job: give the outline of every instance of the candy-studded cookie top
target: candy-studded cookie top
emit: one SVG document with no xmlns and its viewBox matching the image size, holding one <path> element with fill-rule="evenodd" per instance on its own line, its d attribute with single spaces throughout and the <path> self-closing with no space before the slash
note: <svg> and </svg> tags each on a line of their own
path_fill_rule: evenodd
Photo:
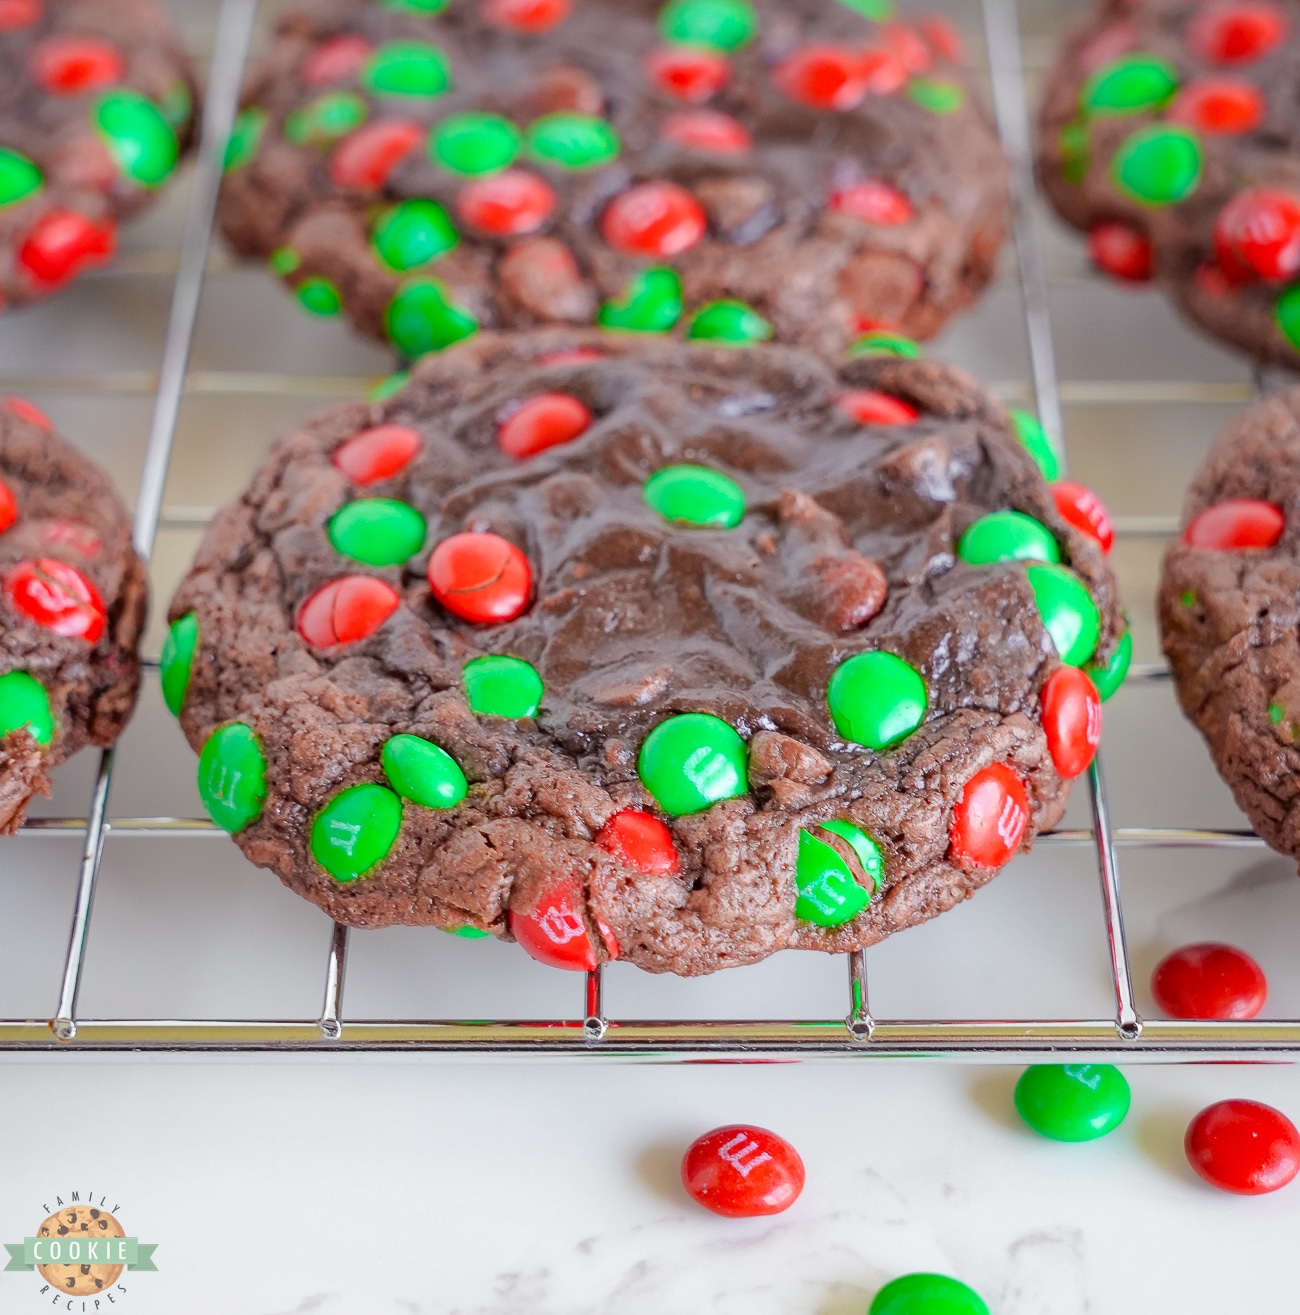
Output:
<svg viewBox="0 0 1300 1315">
<path fill-rule="evenodd" d="M 1082 668 L 1110 658 L 1119 629 L 1113 583 L 1097 541 L 1069 525 L 1004 414 L 960 373 L 921 361 L 874 356 L 835 370 L 801 354 L 557 334 L 486 338 L 418 367 L 411 385 L 383 404 L 337 408 L 279 443 L 243 499 L 219 514 L 171 611 L 198 631 L 182 714 L 211 809 L 249 854 L 344 921 L 508 928 L 531 949 L 528 917 L 576 920 L 573 949 L 691 973 L 753 959 L 788 944 L 843 949 L 938 911 L 987 878 L 1045 821 L 1095 747 L 1097 695 Z M 1009 513 L 1037 531 L 1007 548 L 979 527 Z M 1082 683 L 1048 699 L 1050 677 L 1066 669 Z M 873 398 L 891 420 L 863 423 Z"/>
<path fill-rule="evenodd" d="M 117 220 L 141 207 L 168 180 L 193 132 L 195 85 L 189 63 L 173 39 L 166 12 L 153 0 L 16 0 L 0 7 L 0 309 L 46 297 L 82 272 L 112 258 L 117 245 Z"/>
<path fill-rule="evenodd" d="M 1127 282 L 1159 278 L 1192 316 L 1210 330 L 1263 358 L 1300 366 L 1300 122 L 1291 92 L 1300 73 L 1300 5 L 1294 0 L 1157 0 L 1137 5 L 1108 0 L 1096 6 L 1067 44 L 1044 101 L 1040 147 L 1045 183 L 1064 217 L 1088 231 L 1091 256 L 1100 269 Z"/>
<path fill-rule="evenodd" d="M 850 4 L 835 0 L 584 0 L 553 4 L 457 0 L 430 7 L 356 0 L 319 0 L 288 11 L 272 54 L 251 80 L 230 149 L 222 217 L 227 234 L 241 251 L 266 257 L 313 314 L 347 313 L 359 327 L 414 358 L 486 330 L 563 322 L 744 343 L 772 336 L 838 351 L 866 327 L 886 325 L 927 337 L 986 282 L 1006 222 L 1005 170 L 995 139 L 961 72 L 957 37 L 941 20 L 909 25 L 887 3 Z"/>
</svg>

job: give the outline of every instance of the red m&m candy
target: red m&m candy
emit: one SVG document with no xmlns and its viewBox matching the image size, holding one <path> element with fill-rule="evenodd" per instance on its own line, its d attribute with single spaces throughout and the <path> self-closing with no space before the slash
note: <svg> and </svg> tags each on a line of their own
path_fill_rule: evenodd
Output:
<svg viewBox="0 0 1300 1315">
<path fill-rule="evenodd" d="M 1277 1190 L 1291 1182 L 1300 1168 L 1300 1134 L 1288 1117 L 1266 1104 L 1234 1098 L 1209 1106 L 1194 1118 L 1188 1128 L 1184 1142 L 1187 1159 L 1196 1173 L 1211 1185 L 1235 1194 L 1260 1195 Z"/>
<path fill-rule="evenodd" d="M 0 32 L 19 30 L 33 25 L 40 19 L 42 11 L 42 0 L 0 0 Z"/>
<path fill-rule="evenodd" d="M 969 781 L 954 810 L 950 835 L 950 856 L 959 864 L 975 867 L 1001 868 L 1019 848 L 1028 823 L 1029 807 L 1025 786 L 1019 777 L 1009 765 L 998 763 L 982 770 Z"/>
<path fill-rule="evenodd" d="M 10 396 L 0 400 L 0 404 L 17 416 L 48 433 L 53 431 L 52 423 L 42 410 L 26 399 L 15 396 Z"/>
<path fill-rule="evenodd" d="M 500 236 L 515 236 L 534 232 L 543 225 L 555 209 L 556 196 L 552 188 L 540 177 L 523 171 L 509 170 L 494 176 L 473 181 L 462 190 L 457 201 L 457 210 L 463 220 L 483 232 Z"/>
<path fill-rule="evenodd" d="M 10 603 L 18 612 L 62 637 L 83 639 L 92 646 L 102 637 L 106 622 L 106 610 L 99 592 L 91 581 L 74 568 L 54 559 L 43 558 L 35 561 L 22 562 L 10 569 L 4 578 L 4 589 Z"/>
<path fill-rule="evenodd" d="M 339 142 L 331 156 L 329 167 L 331 177 L 335 184 L 341 187 L 372 191 L 382 187 L 396 167 L 423 139 L 426 131 L 419 123 L 402 120 L 380 120 L 362 127 Z"/>
<path fill-rule="evenodd" d="M 1267 985 L 1264 973 L 1250 956 L 1230 945 L 1215 943 L 1197 943 L 1180 948 L 1163 958 L 1153 972 L 1151 986 L 1157 1005 L 1171 1017 L 1183 1019 L 1252 1019 L 1259 1013 L 1266 1001 Z"/>
<path fill-rule="evenodd" d="M 610 246 L 626 254 L 657 258 L 677 256 L 695 245 L 705 236 L 707 221 L 704 211 L 692 194 L 678 184 L 662 181 L 638 184 L 615 198 L 606 209 L 601 222 L 602 233 Z"/>
<path fill-rule="evenodd" d="M 1135 228 L 1119 222 L 1105 222 L 1095 226 L 1088 234 L 1088 247 L 1090 258 L 1097 267 L 1122 281 L 1137 282 L 1148 282 L 1152 275 L 1152 248 L 1149 239 Z"/>
<path fill-rule="evenodd" d="M 1261 549 L 1273 547 L 1280 539 L 1285 523 L 1282 511 L 1271 503 L 1250 499 L 1229 499 L 1208 508 L 1193 519 L 1183 532 L 1183 542 L 1191 547 L 1220 550 Z"/>
<path fill-rule="evenodd" d="M 773 1215 L 788 1209 L 802 1193 L 806 1174 L 800 1155 L 790 1143 L 769 1130 L 750 1125 L 729 1125 L 714 1130 L 697 1139 L 686 1152 L 680 1169 L 683 1185 L 694 1200 L 718 1215 L 735 1218 Z"/>
<path fill-rule="evenodd" d="M 679 859 L 670 830 L 662 821 L 651 814 L 637 810 L 623 810 L 609 819 L 596 835 L 595 843 L 624 865 L 647 874 L 671 874 L 678 869 Z"/>
<path fill-rule="evenodd" d="M 1287 16 L 1280 6 L 1263 0 L 1257 3 L 1236 3 L 1227 0 L 1202 6 L 1190 24 L 1188 31 L 1188 44 L 1196 55 L 1207 62 L 1219 64 L 1234 64 L 1250 62 L 1268 54 L 1286 40 L 1289 26 Z"/>
<path fill-rule="evenodd" d="M 1265 102 L 1258 90 L 1250 84 L 1225 80 L 1204 79 L 1186 83 L 1168 110 L 1168 117 L 1209 135 L 1239 135 L 1252 131 L 1264 119 Z"/>
<path fill-rule="evenodd" d="M 800 48 L 777 66 L 772 75 L 776 87 L 790 99 L 815 109 L 845 111 L 853 109 L 869 94 L 890 94 L 902 87 L 907 79 L 907 70 L 893 51 L 869 48 L 856 50 L 837 46 L 817 44 Z"/>
<path fill-rule="evenodd" d="M 309 53 L 302 67 L 301 76 L 308 86 L 318 86 L 348 80 L 355 76 L 373 53 L 373 45 L 365 38 L 356 34 L 344 34 L 326 41 Z"/>
<path fill-rule="evenodd" d="M 1226 204 L 1216 220 L 1213 234 L 1216 254 L 1221 266 L 1229 276 L 1257 277 L 1270 281 L 1287 281 L 1300 269 L 1300 197 L 1276 189 L 1260 187 L 1241 191 Z"/>
<path fill-rule="evenodd" d="M 887 48 L 896 56 L 906 71 L 911 74 L 922 74 L 928 72 L 933 64 L 929 47 L 919 34 L 905 23 L 895 22 L 884 25 L 880 32 Z"/>
<path fill-rule="evenodd" d="M 126 63 L 116 47 L 106 41 L 86 37 L 50 36 L 38 43 L 31 55 L 31 70 L 37 82 L 48 92 L 58 95 L 78 94 L 111 86 L 122 80 Z"/>
<path fill-rule="evenodd" d="M 919 418 L 920 412 L 915 406 L 899 398 L 880 392 L 868 390 L 851 390 L 837 398 L 837 407 L 862 424 L 883 425 L 904 425 L 913 423 Z"/>
<path fill-rule="evenodd" d="M 76 211 L 56 209 L 42 215 L 25 239 L 19 251 L 19 263 L 37 283 L 50 287 L 63 283 L 90 267 L 103 263 L 113 256 L 116 244 L 116 225 L 108 218 L 97 224 Z"/>
<path fill-rule="evenodd" d="M 546 393 L 529 398 L 516 406 L 498 427 L 498 442 L 503 452 L 517 459 L 524 459 L 552 447 L 573 441 L 590 427 L 592 416 L 587 407 L 577 399 L 566 394 Z"/>
<path fill-rule="evenodd" d="M 1105 553 L 1110 553 L 1114 540 L 1114 529 L 1107 510 L 1096 494 L 1085 486 L 1068 481 L 1058 481 L 1051 485 L 1052 494 L 1059 514 L 1076 529 L 1096 541 Z"/>
<path fill-rule="evenodd" d="M 536 33 L 544 31 L 559 24 L 569 16 L 571 9 L 571 0 L 483 0 L 483 14 L 487 21 L 500 28 L 528 33 Z"/>
<path fill-rule="evenodd" d="M 533 910 L 527 913 L 509 912 L 509 925 L 514 936 L 530 956 L 549 966 L 572 971 L 593 971 L 600 962 L 586 922 L 581 884 L 576 877 L 559 880 L 540 896 Z M 611 931 L 598 921 L 597 926 L 609 958 L 616 959 L 620 949 Z"/>
<path fill-rule="evenodd" d="M 345 441 L 333 454 L 332 463 L 358 485 L 365 486 L 390 478 L 405 468 L 420 449 L 421 439 L 419 432 L 407 426 L 395 425 L 381 425 L 362 432 Z"/>
<path fill-rule="evenodd" d="M 650 79 L 661 91 L 678 99 L 692 103 L 702 103 L 724 89 L 730 80 L 730 67 L 725 57 L 717 53 L 682 47 L 666 47 L 652 52 L 647 60 L 647 72 Z"/>
<path fill-rule="evenodd" d="M 434 596 L 443 607 L 460 618 L 478 624 L 495 624 L 512 620 L 526 610 L 532 594 L 532 571 L 526 556 L 513 544 L 496 534 L 467 532 L 454 535 L 438 544 L 431 556 L 428 567 L 428 577 Z"/>
<path fill-rule="evenodd" d="M 752 147 L 752 138 L 748 130 L 730 115 L 715 111 L 699 110 L 677 113 L 667 116 L 661 125 L 660 134 L 662 138 L 684 148 L 722 155 L 745 153 Z"/>
<path fill-rule="evenodd" d="M 400 606 L 400 597 L 394 589 L 382 580 L 367 576 L 351 576 L 333 581 L 319 589 L 302 604 L 296 620 L 296 629 L 304 640 L 315 647 L 326 648 L 358 642 L 374 633 Z"/>
<path fill-rule="evenodd" d="M 17 500 L 10 487 L 0 479 L 0 535 L 11 528 L 17 519 L 18 513 Z"/>
<path fill-rule="evenodd" d="M 1101 740 L 1102 720 L 1101 700 L 1095 686 L 1082 669 L 1065 666 L 1053 673 L 1044 687 L 1041 702 L 1042 722 L 1053 764 L 1064 779 L 1072 779 L 1084 772 L 1094 759 Z"/>
<path fill-rule="evenodd" d="M 883 181 L 869 179 L 850 184 L 835 190 L 829 198 L 829 209 L 833 212 L 848 215 L 878 226 L 893 226 L 906 223 L 912 219 L 915 212 L 910 199 L 897 188 Z"/>
</svg>

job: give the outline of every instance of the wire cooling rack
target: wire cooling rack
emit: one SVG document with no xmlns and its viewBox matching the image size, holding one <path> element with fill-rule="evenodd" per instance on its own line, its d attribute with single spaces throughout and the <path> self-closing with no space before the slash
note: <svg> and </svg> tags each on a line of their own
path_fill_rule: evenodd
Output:
<svg viewBox="0 0 1300 1315">
<path fill-rule="evenodd" d="M 49 1019 L 0 1019 L 0 1051 L 299 1051 L 325 1053 L 412 1050 L 455 1055 L 518 1054 L 655 1059 L 838 1057 L 1026 1060 L 1054 1053 L 1077 1058 L 1140 1060 L 1279 1058 L 1300 1053 L 1300 1021 L 1190 1022 L 1144 1019 L 1138 1013 L 1125 935 L 1117 852 L 1128 848 L 1259 849 L 1263 843 L 1250 831 L 1112 826 L 1101 757 L 1086 777 L 1092 826 L 1040 835 L 1035 851 L 1085 846 L 1094 852 L 1102 900 L 1113 1009 L 1109 1016 L 1067 1019 L 894 1021 L 874 1018 L 869 1005 L 866 955 L 848 954 L 844 1016 L 820 1021 L 622 1021 L 606 1016 L 601 969 L 574 983 L 573 1016 L 538 1020 L 460 1021 L 382 1021 L 351 1019 L 343 1010 L 350 931 L 335 926 L 324 970 L 322 1007 L 318 1018 L 249 1020 L 83 1017 L 78 1006 L 105 843 L 128 837 L 220 842 L 221 834 L 208 821 L 165 817 L 108 817 L 115 751 L 100 756 L 86 817 L 30 819 L 20 837 L 77 836 L 83 844 L 56 1011 Z M 151 558 L 162 517 L 165 485 L 187 378 L 210 248 L 222 160 L 257 16 L 258 0 L 221 0 L 199 154 L 184 229 L 137 506 L 134 541 L 143 557 Z M 1017 264 L 1035 403 L 1046 430 L 1063 452 L 1063 401 L 1086 400 L 1087 385 L 1062 385 L 1058 377 L 1041 234 L 1035 220 L 1031 134 L 1017 0 L 980 0 L 997 128 L 1013 164 L 1018 203 L 1016 233 Z M 1162 538 L 1177 529 L 1171 516 L 1119 517 L 1120 536 Z M 1223 383 L 1183 389 L 1200 400 L 1243 401 L 1251 390 Z M 1136 682 L 1168 680 L 1161 666 L 1138 666 L 1129 678 Z M 1107 401 L 1124 392 L 1123 381 L 1107 385 Z M 1255 392 L 1270 382 L 1257 376 Z"/>
</svg>

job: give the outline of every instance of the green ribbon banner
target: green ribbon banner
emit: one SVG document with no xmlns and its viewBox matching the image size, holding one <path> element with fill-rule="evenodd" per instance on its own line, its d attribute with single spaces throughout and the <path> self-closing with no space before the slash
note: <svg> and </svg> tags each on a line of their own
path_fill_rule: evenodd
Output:
<svg viewBox="0 0 1300 1315">
<path fill-rule="evenodd" d="M 152 1258 L 158 1244 L 143 1244 L 136 1238 L 73 1236 L 25 1237 L 23 1244 L 3 1244 L 10 1257 L 4 1271 L 33 1270 L 37 1265 L 83 1264 L 122 1265 L 129 1269 L 144 1272 L 158 1272 Z"/>
</svg>

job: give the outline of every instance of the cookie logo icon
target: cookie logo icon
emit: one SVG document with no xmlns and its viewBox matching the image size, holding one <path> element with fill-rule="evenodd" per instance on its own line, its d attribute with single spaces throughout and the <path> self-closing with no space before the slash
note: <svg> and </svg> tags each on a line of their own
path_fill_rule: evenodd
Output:
<svg viewBox="0 0 1300 1315">
<path fill-rule="evenodd" d="M 41 1207 L 45 1217 L 34 1234 L 17 1243 L 2 1244 L 10 1259 L 3 1272 L 26 1271 L 43 1281 L 36 1295 L 48 1302 L 52 1297 L 58 1308 L 90 1315 L 118 1307 L 128 1288 L 122 1281 L 125 1271 L 157 1272 L 152 1256 L 158 1246 L 129 1235 L 117 1216 L 122 1206 L 106 1195 L 76 1191 L 50 1198 Z"/>
<path fill-rule="evenodd" d="M 60 1243 L 57 1248 L 48 1245 L 45 1254 L 67 1256 L 70 1264 L 49 1263 L 37 1265 L 38 1271 L 53 1288 L 73 1296 L 95 1295 L 117 1282 L 126 1267 L 123 1263 L 96 1263 L 95 1255 L 106 1257 L 116 1252 L 111 1246 L 96 1247 L 90 1244 L 99 1239 L 125 1239 L 126 1233 L 113 1214 L 94 1207 L 77 1206 L 52 1213 L 37 1230 L 37 1237 L 55 1239 Z"/>
</svg>

